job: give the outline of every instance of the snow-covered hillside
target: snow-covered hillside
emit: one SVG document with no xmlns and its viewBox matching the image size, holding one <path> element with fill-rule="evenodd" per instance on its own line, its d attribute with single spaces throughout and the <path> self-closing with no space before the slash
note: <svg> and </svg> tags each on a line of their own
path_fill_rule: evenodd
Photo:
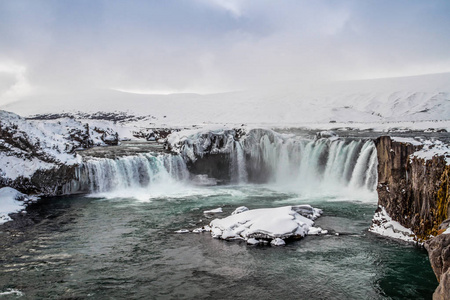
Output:
<svg viewBox="0 0 450 300">
<path fill-rule="evenodd" d="M 1 106 L 0 109 L 12 111 L 24 116 L 46 113 L 76 112 L 74 111 L 91 112 L 103 111 L 108 112 L 121 111 L 140 116 L 152 116 L 148 123 L 157 126 L 183 126 L 197 124 L 229 124 L 280 125 L 296 126 L 309 123 L 348 122 L 384 122 L 442 120 L 450 120 L 450 73 L 398 78 L 340 82 L 303 86 L 267 86 L 257 90 L 204 95 L 190 94 L 152 95 L 129 93 L 112 90 L 100 90 L 61 94 L 43 94 L 31 96 L 10 104 Z"/>
<path fill-rule="evenodd" d="M 29 178 L 38 170 L 48 170 L 63 165 L 73 165 L 81 162 L 81 158 L 74 153 L 76 149 L 105 145 L 117 135 L 113 129 L 107 127 L 105 123 L 103 127 L 90 126 L 88 123 L 83 123 L 71 118 L 64 118 L 44 121 L 40 120 L 27 120 L 13 113 L 4 111 L 0 111 L 0 179 L 14 180 L 19 177 Z"/>
</svg>

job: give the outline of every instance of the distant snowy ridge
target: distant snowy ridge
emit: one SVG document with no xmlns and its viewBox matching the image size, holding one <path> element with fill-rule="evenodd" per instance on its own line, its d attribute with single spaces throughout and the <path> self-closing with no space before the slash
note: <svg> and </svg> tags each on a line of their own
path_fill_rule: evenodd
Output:
<svg viewBox="0 0 450 300">
<path fill-rule="evenodd" d="M 450 120 L 450 73 L 409 77 L 356 81 L 338 82 L 305 86 L 295 86 L 261 87 L 261 89 L 204 95 L 193 94 L 147 95 L 121 92 L 114 90 L 93 90 L 70 94 L 36 95 L 5 105 L 1 109 L 10 110 L 25 116 L 40 113 L 82 112 L 87 113 L 95 113 L 99 111 L 112 112 L 128 112 L 137 116 L 152 116 L 151 122 L 160 127 L 167 127 L 209 124 L 231 124 L 235 126 L 243 123 L 261 126 L 267 124 L 280 126 L 287 125 L 293 126 L 308 123 L 349 122 L 403 122 L 437 120 Z"/>
</svg>

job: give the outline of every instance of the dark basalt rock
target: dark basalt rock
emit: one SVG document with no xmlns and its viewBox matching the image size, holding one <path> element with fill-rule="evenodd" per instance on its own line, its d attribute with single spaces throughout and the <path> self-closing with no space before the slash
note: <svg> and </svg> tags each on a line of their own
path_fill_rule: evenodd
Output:
<svg viewBox="0 0 450 300">
<path fill-rule="evenodd" d="M 443 156 L 436 156 L 428 160 L 409 156 L 421 147 L 410 144 L 392 141 L 390 137 L 380 137 L 375 142 L 377 147 L 378 161 L 378 204 L 384 207 L 391 218 L 414 232 L 420 241 L 426 240 L 424 245 L 428 252 L 432 267 L 440 284 L 433 295 L 433 299 L 450 299 L 450 234 L 439 234 L 447 229 L 450 223 L 450 168 Z"/>
<path fill-rule="evenodd" d="M 190 172 L 195 175 L 205 174 L 210 178 L 214 178 L 220 182 L 228 182 L 231 180 L 230 173 L 230 153 L 220 153 L 218 154 L 207 154 L 202 157 L 200 157 L 194 162 L 188 160 L 187 166 Z"/>
<path fill-rule="evenodd" d="M 438 280 L 440 283 L 438 287 L 435 291 L 433 295 L 434 300 L 440 299 L 438 300 L 450 299 L 450 234 L 442 234 L 427 241 L 424 245 L 428 252 L 429 256 L 430 262 Z"/>
<path fill-rule="evenodd" d="M 419 240 L 425 240 L 431 235 L 437 235 L 439 224 L 449 217 L 450 202 L 449 191 L 449 169 L 443 156 L 435 156 L 429 160 L 414 157 L 410 158 L 411 154 L 418 150 L 421 146 L 414 146 L 410 144 L 392 141 L 388 136 L 377 138 L 375 142 L 377 148 L 378 162 L 378 204 L 384 207 L 393 220 L 397 221 L 404 226 L 411 229 L 417 236 Z"/>
<path fill-rule="evenodd" d="M 0 177 L 0 187 L 4 187 L 6 186 L 11 187 L 25 194 L 34 195 L 56 196 L 72 194 L 78 192 L 80 189 L 78 181 L 76 177 L 78 165 L 63 165 L 50 169 L 43 170 L 41 169 L 37 170 L 30 178 L 23 177 L 19 177 L 13 180 Z"/>
</svg>

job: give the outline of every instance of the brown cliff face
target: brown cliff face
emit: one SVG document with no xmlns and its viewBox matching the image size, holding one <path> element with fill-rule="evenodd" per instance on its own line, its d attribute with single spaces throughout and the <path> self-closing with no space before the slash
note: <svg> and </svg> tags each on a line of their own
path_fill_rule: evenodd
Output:
<svg viewBox="0 0 450 300">
<path fill-rule="evenodd" d="M 375 141 L 377 149 L 379 166 L 378 167 L 378 204 L 386 208 L 387 213 L 396 221 L 413 231 L 417 236 L 419 240 L 425 240 L 431 235 L 437 235 L 439 226 L 449 215 L 449 176 L 450 166 L 446 165 L 445 157 L 436 156 L 429 160 L 415 157 L 411 159 L 410 155 L 421 148 L 410 144 L 392 141 L 390 137 L 385 136 L 379 138 Z"/>
<path fill-rule="evenodd" d="M 433 295 L 433 299 L 440 300 L 450 299 L 450 234 L 440 234 L 448 227 L 450 212 L 450 167 L 443 156 L 436 156 L 428 160 L 416 157 L 410 158 L 411 154 L 418 150 L 420 146 L 414 146 L 410 144 L 392 141 L 390 137 L 380 137 L 375 141 L 377 148 L 379 166 L 378 167 L 378 204 L 386 208 L 387 213 L 396 221 L 409 228 L 416 234 L 418 240 L 427 240 L 424 245 L 428 252 L 431 265 L 440 284 Z"/>
<path fill-rule="evenodd" d="M 430 262 L 438 280 L 440 284 L 433 295 L 433 299 L 440 299 L 438 300 L 450 299 L 450 234 L 442 234 L 429 240 L 425 244 L 425 248 L 428 250 Z"/>
</svg>

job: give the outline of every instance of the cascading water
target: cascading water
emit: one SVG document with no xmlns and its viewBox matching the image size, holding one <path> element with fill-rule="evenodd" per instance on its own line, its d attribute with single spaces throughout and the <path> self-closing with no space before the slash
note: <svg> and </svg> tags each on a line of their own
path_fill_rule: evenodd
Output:
<svg viewBox="0 0 450 300">
<path fill-rule="evenodd" d="M 296 186 L 299 190 L 308 191 L 321 189 L 336 190 L 346 188 L 356 190 L 360 189 L 374 191 L 377 183 L 377 157 L 375 145 L 371 140 L 329 139 L 324 138 L 311 140 L 290 136 L 286 137 L 262 130 L 252 130 L 247 138 L 243 143 L 243 149 L 247 154 L 245 163 L 249 181 L 271 182 L 280 185 Z"/>
<path fill-rule="evenodd" d="M 90 158 L 81 169 L 80 180 L 84 189 L 95 193 L 129 189 L 150 188 L 160 184 L 187 182 L 190 176 L 186 162 L 193 161 L 206 164 L 212 159 L 210 155 L 220 154 L 223 160 L 228 160 L 228 166 L 222 163 L 215 168 L 224 168 L 224 174 L 229 173 L 229 181 L 234 184 L 257 183 L 267 183 L 292 188 L 303 194 L 328 191 L 332 194 L 345 189 L 354 191 L 359 190 L 374 191 L 377 183 L 377 158 L 375 144 L 370 140 L 363 140 L 332 138 L 308 139 L 291 135 L 282 135 L 269 130 L 255 129 L 249 131 L 243 138 L 237 139 L 235 134 L 231 131 L 203 134 L 185 139 L 180 148 L 180 155 L 163 153 L 157 154 L 142 154 L 114 159 L 100 158 Z M 209 170 L 213 167 L 208 166 L 202 170 Z M 205 176 L 202 172 L 194 174 Z"/>
<path fill-rule="evenodd" d="M 241 144 L 237 141 L 235 141 L 233 145 L 233 150 L 231 154 L 231 163 L 230 167 L 231 175 L 231 180 L 233 183 L 237 183 L 242 184 L 247 182 L 247 174 L 245 160 L 245 154 Z"/>
<path fill-rule="evenodd" d="M 159 154 L 159 155 L 143 154 L 121 157 L 116 159 L 102 158 L 93 158 L 84 163 L 80 173 L 81 184 L 91 192 L 97 193 L 118 190 L 138 188 L 150 188 L 159 184 L 166 184 L 172 182 L 181 182 L 186 181 L 189 177 L 189 173 L 182 157 L 178 155 Z"/>
</svg>

